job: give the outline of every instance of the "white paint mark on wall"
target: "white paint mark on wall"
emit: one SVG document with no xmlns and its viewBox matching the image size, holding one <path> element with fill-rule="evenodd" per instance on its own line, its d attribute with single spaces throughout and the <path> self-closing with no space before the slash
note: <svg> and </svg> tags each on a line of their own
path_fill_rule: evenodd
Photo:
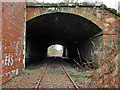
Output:
<svg viewBox="0 0 120 90">
<path fill-rule="evenodd" d="M 108 31 L 108 26 L 111 26 L 109 24 L 105 23 L 102 24 L 106 27 L 105 28 L 104 31 Z"/>
<path fill-rule="evenodd" d="M 105 28 L 104 31 L 108 31 L 108 28 Z"/>
<path fill-rule="evenodd" d="M 18 75 L 18 69 L 16 69 L 16 75 Z"/>
<path fill-rule="evenodd" d="M 99 13 L 97 13 L 97 17 L 100 18 L 101 18 L 101 14 Z"/>
<path fill-rule="evenodd" d="M 48 10 L 50 10 L 54 11 L 56 9 L 54 8 L 48 8 Z"/>
<path fill-rule="evenodd" d="M 6 50 L 7 48 L 8 47 L 3 48 Z"/>
<path fill-rule="evenodd" d="M 2 67 L 4 65 L 4 61 L 3 59 L 0 67 Z"/>
<path fill-rule="evenodd" d="M 24 56 L 23 63 L 25 69 L 25 50 L 24 48 L 23 53 Z"/>
<path fill-rule="evenodd" d="M 22 43 L 22 39 L 21 38 L 22 37 L 18 38 L 17 42 L 15 42 L 11 43 L 11 47 L 14 47 L 15 50 L 15 54 L 14 55 L 10 53 L 6 54 L 4 54 L 5 60 L 2 60 L 2 64 L 0 65 L 5 66 L 12 66 L 14 62 L 14 60 L 18 61 L 16 60 L 20 61 L 21 60 L 22 50 L 22 46 L 23 48 Z M 13 57 L 17 56 L 16 57 L 16 58 Z"/>
<path fill-rule="evenodd" d="M 10 75 L 11 78 L 14 74 L 15 76 L 15 70 L 11 70 L 13 71 L 7 72 L 1 75 L 1 77 L 5 76 L 8 77 Z"/>
<path fill-rule="evenodd" d="M 113 18 L 109 18 L 105 20 L 107 21 L 105 22 L 109 22 L 112 23 L 116 20 Z"/>
<path fill-rule="evenodd" d="M 12 66 L 13 64 L 13 55 L 10 55 L 8 52 L 8 54 L 5 58 L 5 62 L 4 62 L 6 66 Z"/>
<path fill-rule="evenodd" d="M 106 27 L 111 26 L 109 24 L 105 23 L 102 24 Z"/>
</svg>

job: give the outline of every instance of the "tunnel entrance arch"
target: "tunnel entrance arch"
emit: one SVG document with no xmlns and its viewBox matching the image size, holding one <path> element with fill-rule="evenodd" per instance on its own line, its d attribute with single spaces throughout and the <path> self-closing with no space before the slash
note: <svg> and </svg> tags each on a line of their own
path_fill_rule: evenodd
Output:
<svg viewBox="0 0 120 90">
<path fill-rule="evenodd" d="M 105 7 L 101 6 L 102 5 L 98 6 L 90 6 L 78 5 L 78 7 L 77 7 L 74 5 L 67 5 L 66 7 L 66 4 L 60 4 L 60 6 L 51 4 L 44 4 L 36 5 L 32 4 L 34 5 L 29 4 L 28 6 L 27 4 L 27 19 L 25 20 L 30 21 L 36 18 L 36 17 L 43 16 L 47 14 L 56 13 L 64 13 L 71 14 L 87 19 L 89 21 L 90 21 L 96 25 L 101 29 L 101 33 L 97 33 L 95 37 L 97 37 L 97 39 L 93 39 L 93 41 L 101 43 L 99 46 L 99 44 L 95 45 L 97 46 L 96 48 L 100 47 L 99 48 L 98 51 L 95 51 L 96 54 L 99 53 L 103 60 L 105 60 L 109 54 L 111 50 L 111 42 L 116 43 L 117 45 L 118 37 L 118 23 L 119 19 L 118 21 L 118 16 L 110 10 Z M 93 51 L 93 50 L 88 50 L 89 52 L 91 51 L 91 55 Z M 69 56 L 71 57 L 71 54 L 68 52 Z M 88 51 L 86 50 L 82 50 L 85 52 Z M 68 49 L 68 50 L 66 51 L 72 51 Z M 91 40 L 86 40 L 89 41 L 91 42 Z M 67 47 L 69 48 L 71 46 Z M 86 27 L 87 28 L 88 24 Z M 90 28 L 89 26 L 88 28 Z M 87 45 L 86 43 L 85 45 Z M 109 46 L 109 50 L 108 48 Z M 96 57 L 96 55 L 94 56 Z M 100 57 L 99 59 L 101 59 Z M 117 42 L 114 42 L 115 41 Z M 106 52 L 107 51 L 109 52 Z M 105 52 L 107 53 L 104 53 Z"/>
<path fill-rule="evenodd" d="M 33 59 L 35 63 L 35 59 L 37 61 L 43 60 L 47 55 L 46 50 L 47 52 L 47 47 L 48 47 L 50 43 L 54 43 L 56 42 L 61 43 L 66 46 L 67 57 L 71 58 L 72 59 L 76 59 L 78 62 L 78 52 L 79 52 L 81 56 L 79 57 L 84 58 L 91 58 L 92 60 L 93 51 L 92 53 L 93 46 L 91 42 L 91 39 L 100 42 L 99 44 L 102 42 L 102 31 L 97 25 L 85 18 L 74 14 L 67 13 L 63 13 L 57 12 L 59 13 L 53 13 L 42 15 L 39 16 L 28 21 L 27 22 L 27 32 L 26 32 L 27 48 L 26 52 L 28 56 L 26 62 L 30 62 L 28 60 L 33 61 Z M 100 46 L 101 48 L 101 45 L 98 45 L 98 43 L 96 43 L 96 46 L 98 46 L 98 50 Z M 66 56 L 65 53 L 64 56 Z"/>
</svg>

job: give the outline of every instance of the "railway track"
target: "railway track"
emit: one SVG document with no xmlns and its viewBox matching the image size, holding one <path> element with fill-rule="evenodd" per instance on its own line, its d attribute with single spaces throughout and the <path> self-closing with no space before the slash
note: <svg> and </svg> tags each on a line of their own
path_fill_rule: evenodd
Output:
<svg viewBox="0 0 120 90">
<path fill-rule="evenodd" d="M 71 84 L 72 83 L 74 87 L 74 89 L 78 89 L 78 87 L 74 81 L 72 79 L 65 68 L 60 61 L 58 65 L 57 63 L 57 67 L 59 65 L 64 73 L 65 75 L 66 76 L 67 76 Z M 35 90 L 36 90 L 40 88 L 41 82 L 42 81 L 44 76 L 45 76 L 45 72 L 46 72 L 48 67 L 49 67 L 50 64 L 47 64 L 45 65 L 39 80 L 38 81 L 35 87 Z"/>
<path fill-rule="evenodd" d="M 39 80 L 38 81 L 35 87 L 35 89 L 38 89 L 43 76 L 46 70 L 48 65 L 47 64 L 44 68 Z"/>
<path fill-rule="evenodd" d="M 78 87 L 71 77 L 70 76 L 63 65 L 61 64 L 60 64 L 63 70 L 66 74 L 70 80 L 73 84 L 76 90 L 77 88 L 78 90 Z"/>
</svg>

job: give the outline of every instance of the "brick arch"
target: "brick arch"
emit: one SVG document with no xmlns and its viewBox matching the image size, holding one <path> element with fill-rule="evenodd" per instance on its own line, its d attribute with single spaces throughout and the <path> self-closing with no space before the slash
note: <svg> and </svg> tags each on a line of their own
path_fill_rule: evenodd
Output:
<svg viewBox="0 0 120 90">
<path fill-rule="evenodd" d="M 88 20 L 89 20 L 95 24 L 102 30 L 103 30 L 103 33 L 97 35 L 98 41 L 96 41 L 96 38 L 92 38 L 97 42 L 101 42 L 99 44 L 101 45 L 97 45 L 98 50 L 100 55 L 98 55 L 99 57 L 99 59 L 106 60 L 107 57 L 108 59 L 108 55 L 112 52 L 110 52 L 114 45 L 112 44 L 114 44 L 118 47 L 117 43 L 118 41 L 118 31 L 119 29 L 118 24 L 119 18 L 118 16 L 103 8 L 97 7 L 96 8 L 92 7 L 76 7 L 78 8 L 72 7 L 54 7 L 50 6 L 50 7 L 29 6 L 28 8 L 27 6 L 27 18 L 26 20 L 28 21 L 38 16 L 47 14 L 60 12 L 61 13 L 67 13 L 76 15 L 86 18 Z M 97 48 L 95 52 L 97 53 Z M 113 55 L 112 53 L 111 56 Z M 101 36 L 102 34 L 102 38 Z"/>
<path fill-rule="evenodd" d="M 100 28 L 102 29 L 105 34 L 116 34 L 117 20 L 117 16 L 112 13 L 111 12 L 104 9 L 101 10 L 100 8 L 86 7 L 79 7 L 77 8 L 73 7 L 75 8 L 69 7 L 70 8 L 64 7 L 50 7 L 46 8 L 38 7 L 34 7 L 30 6 L 32 7 L 27 7 L 27 21 L 41 15 L 53 13 L 58 12 L 62 13 L 66 13 L 78 15 L 85 18 L 89 20 L 95 24 Z"/>
</svg>

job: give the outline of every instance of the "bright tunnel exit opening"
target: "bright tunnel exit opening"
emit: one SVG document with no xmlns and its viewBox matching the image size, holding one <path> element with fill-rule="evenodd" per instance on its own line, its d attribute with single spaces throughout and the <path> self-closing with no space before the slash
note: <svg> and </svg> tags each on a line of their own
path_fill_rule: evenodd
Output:
<svg viewBox="0 0 120 90">
<path fill-rule="evenodd" d="M 63 46 L 59 44 L 56 44 L 49 46 L 47 51 L 47 55 L 50 56 L 55 56 L 62 57 L 63 55 Z"/>
</svg>

